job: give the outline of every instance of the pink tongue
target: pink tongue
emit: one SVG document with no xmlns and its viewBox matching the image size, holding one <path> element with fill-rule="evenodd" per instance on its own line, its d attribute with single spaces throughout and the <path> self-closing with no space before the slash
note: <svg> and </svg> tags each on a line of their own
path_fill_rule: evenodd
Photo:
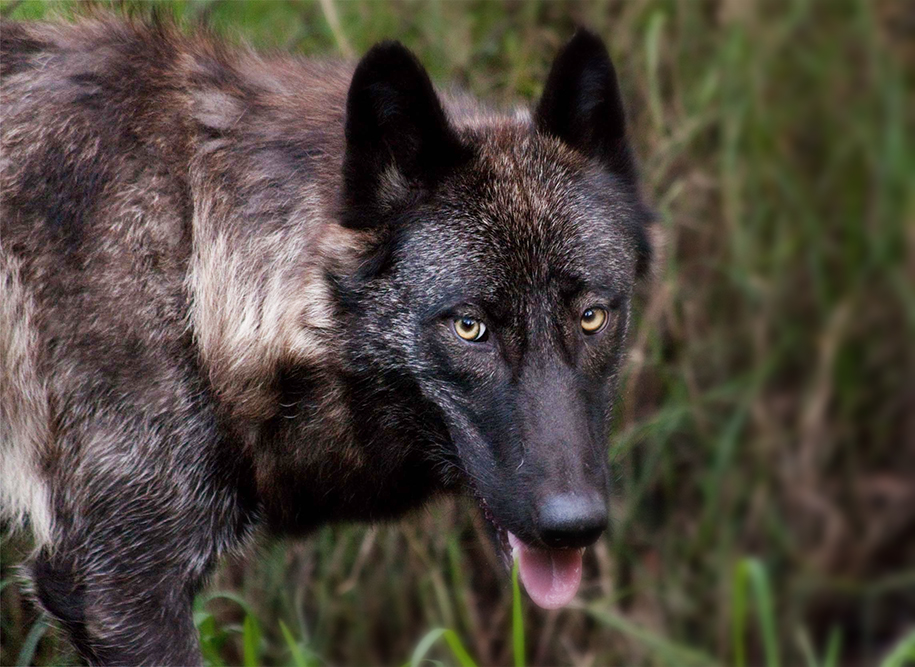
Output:
<svg viewBox="0 0 915 667">
<path fill-rule="evenodd" d="M 546 609 L 554 609 L 564 606 L 575 596 L 581 580 L 582 564 L 582 550 L 578 549 L 535 549 L 528 546 L 512 534 L 508 533 L 509 543 L 518 562 L 521 581 L 532 600 L 539 606 Z"/>
</svg>

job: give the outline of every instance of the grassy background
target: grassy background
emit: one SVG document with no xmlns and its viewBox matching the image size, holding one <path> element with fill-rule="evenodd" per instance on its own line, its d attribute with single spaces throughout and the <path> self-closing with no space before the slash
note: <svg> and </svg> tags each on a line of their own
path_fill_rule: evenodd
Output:
<svg viewBox="0 0 915 667">
<path fill-rule="evenodd" d="M 915 3 L 903 0 L 754 0 L 554 2 L 277 1 L 258 3 L 200 1 L 171 5 L 189 23 L 208 23 L 230 38 L 304 54 L 359 55 L 377 40 L 394 36 L 415 50 L 438 82 L 455 82 L 499 104 L 528 103 L 540 92 L 552 55 L 580 22 L 604 34 L 619 70 L 649 197 L 656 205 L 664 243 L 655 277 L 643 291 L 611 453 L 617 481 L 613 533 L 587 553 L 584 585 L 573 608 L 547 613 L 520 599 L 527 663 L 544 665 L 819 664 L 870 665 L 893 655 L 904 665 L 902 640 L 915 630 L 915 189 L 913 65 L 915 60 Z M 264 543 L 245 562 L 225 563 L 197 607 L 207 661 L 215 664 L 404 664 L 432 628 L 450 628 L 478 664 L 514 662 L 512 592 L 470 504 L 449 500 L 390 527 L 329 527 L 303 543 Z M 3 541 L 0 663 L 56 664 L 74 660 L 12 582 L 15 565 L 29 549 L 25 537 L 7 535 Z M 70 11 L 73 3 L 6 2 L 0 11 L 17 19 Z M 464 664 L 442 636 L 427 654 L 445 664 Z"/>
</svg>

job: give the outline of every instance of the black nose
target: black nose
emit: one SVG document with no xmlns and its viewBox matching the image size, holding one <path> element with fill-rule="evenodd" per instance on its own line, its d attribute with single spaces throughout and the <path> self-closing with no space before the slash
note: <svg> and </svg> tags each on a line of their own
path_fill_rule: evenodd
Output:
<svg viewBox="0 0 915 667">
<path fill-rule="evenodd" d="M 580 548 L 593 544 L 607 527 L 608 518 L 606 505 L 602 497 L 596 494 L 563 493 L 550 496 L 544 501 L 540 508 L 537 527 L 541 539 L 549 548 Z"/>
</svg>

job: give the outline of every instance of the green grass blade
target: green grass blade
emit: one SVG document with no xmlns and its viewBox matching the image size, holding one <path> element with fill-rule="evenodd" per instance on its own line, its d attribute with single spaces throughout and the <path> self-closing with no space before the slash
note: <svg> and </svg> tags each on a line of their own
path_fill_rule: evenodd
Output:
<svg viewBox="0 0 915 667">
<path fill-rule="evenodd" d="M 38 644 L 41 639 L 45 634 L 48 628 L 48 623 L 44 615 L 34 623 L 24 641 L 17 658 L 16 667 L 26 667 L 31 664 Z"/>
<path fill-rule="evenodd" d="M 780 663 L 778 642 L 773 604 L 767 575 L 765 569 L 760 561 L 756 559 L 748 559 L 746 563 L 749 581 L 753 588 L 755 595 L 757 611 L 761 627 L 767 667 L 779 667 Z"/>
<path fill-rule="evenodd" d="M 907 665 L 915 664 L 915 630 L 902 639 L 890 652 L 880 664 L 880 667 L 903 667 Z"/>
<path fill-rule="evenodd" d="M 435 628 L 427 633 L 420 641 L 415 648 L 412 655 L 409 663 L 409 667 L 418 667 L 434 643 L 446 633 L 445 629 L 439 628 Z"/>
<path fill-rule="evenodd" d="M 195 611 L 193 616 L 195 625 L 199 634 L 199 643 L 201 652 L 204 659 L 204 664 L 208 667 L 222 667 L 224 664 L 219 652 L 222 638 L 221 633 L 212 614 L 205 611 Z"/>
<path fill-rule="evenodd" d="M 423 661 L 430 648 L 443 637 L 461 667 L 478 667 L 469 654 L 457 634 L 451 629 L 435 628 L 427 633 L 420 641 L 414 650 L 410 660 L 404 667 L 418 667 Z"/>
<path fill-rule="evenodd" d="M 842 638 L 841 632 L 839 627 L 833 627 L 830 633 L 824 658 L 822 667 L 839 667 L 840 663 L 841 638 Z"/>
<path fill-rule="evenodd" d="M 201 610 L 210 602 L 217 599 L 222 599 L 233 602 L 239 605 L 247 616 L 253 615 L 253 611 L 247 601 L 239 594 L 229 591 L 217 591 L 210 593 L 197 596 L 195 603 L 195 608 Z"/>
<path fill-rule="evenodd" d="M 453 630 L 446 630 L 444 634 L 444 638 L 461 667 L 477 667 L 476 663 L 471 657 L 457 635 Z"/>
<path fill-rule="evenodd" d="M 694 648 L 688 647 L 668 639 L 634 623 L 620 615 L 601 606 L 590 606 L 586 608 L 587 613 L 601 623 L 618 631 L 637 641 L 663 660 L 664 664 L 676 665 L 680 667 L 710 667 L 720 665 L 715 659 Z"/>
<path fill-rule="evenodd" d="M 293 663 L 295 667 L 309 667 L 309 662 L 295 638 L 282 620 L 280 620 L 279 625 L 285 641 L 292 655 Z"/>
<path fill-rule="evenodd" d="M 762 563 L 754 558 L 745 558 L 738 563 L 735 573 L 734 590 L 734 630 L 733 634 L 735 666 L 742 667 L 746 666 L 746 655 L 745 640 L 747 599 L 752 591 L 759 621 L 767 667 L 780 667 L 779 648 L 771 591 L 765 569 Z"/>
<path fill-rule="evenodd" d="M 655 129 L 659 134 L 663 132 L 664 123 L 662 98 L 658 73 L 660 58 L 660 45 L 662 33 L 666 17 L 663 11 L 657 9 L 650 17 L 645 39 L 646 61 L 649 85 L 649 106 Z"/>
<path fill-rule="evenodd" d="M 261 631 L 257 622 L 254 616 L 248 615 L 244 618 L 243 629 L 243 660 L 244 667 L 258 667 L 260 660 Z"/>
<path fill-rule="evenodd" d="M 519 580 L 519 569 L 517 560 L 513 563 L 512 574 L 513 609 L 512 616 L 514 663 L 515 667 L 524 667 L 525 661 L 525 645 L 524 628 Z"/>
<path fill-rule="evenodd" d="M 797 640 L 799 649 L 802 656 L 803 656 L 806 667 L 820 667 L 819 663 L 816 657 L 816 653 L 811 642 L 809 635 L 805 629 L 799 629 L 797 633 Z"/>
<path fill-rule="evenodd" d="M 734 572 L 732 611 L 732 619 L 733 657 L 735 667 L 746 667 L 746 648 L 745 644 L 746 636 L 747 592 L 748 587 L 746 581 L 746 568 L 743 567 L 743 563 L 739 563 Z"/>
</svg>

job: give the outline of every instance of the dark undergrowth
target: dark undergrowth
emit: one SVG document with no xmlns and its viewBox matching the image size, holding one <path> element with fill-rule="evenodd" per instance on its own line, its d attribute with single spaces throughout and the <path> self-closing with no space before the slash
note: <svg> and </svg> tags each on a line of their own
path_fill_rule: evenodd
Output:
<svg viewBox="0 0 915 667">
<path fill-rule="evenodd" d="M 617 483 L 612 534 L 587 552 L 583 587 L 572 608 L 548 613 L 515 596 L 471 504 L 448 500 L 391 527 L 328 527 L 306 541 L 262 544 L 244 561 L 225 563 L 195 607 L 209 664 L 397 665 L 429 659 L 448 665 L 899 665 L 915 663 L 915 210 L 915 150 L 913 146 L 915 3 L 903 0 L 543 2 L 283 1 L 251 3 L 203 1 L 168 5 L 187 22 L 205 22 L 231 38 L 305 54 L 359 55 L 377 40 L 394 36 L 415 50 L 438 82 L 454 82 L 500 104 L 527 104 L 539 94 L 551 57 L 580 21 L 605 36 L 618 67 L 650 199 L 656 207 L 663 246 L 654 277 L 643 291 L 611 453 Z M 74 659 L 25 598 L 13 568 L 28 550 L 27 538 L 7 535 L 2 544 L 2 664 L 59 664 Z M 71 12 L 73 4 L 4 2 L 3 15 L 27 18 Z"/>
</svg>

